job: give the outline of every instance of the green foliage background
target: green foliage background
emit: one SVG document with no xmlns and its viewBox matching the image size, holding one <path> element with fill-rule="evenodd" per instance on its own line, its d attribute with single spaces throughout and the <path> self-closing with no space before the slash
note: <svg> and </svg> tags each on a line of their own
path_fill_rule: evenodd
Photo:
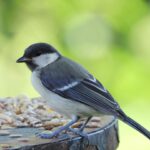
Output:
<svg viewBox="0 0 150 150">
<path fill-rule="evenodd" d="M 41 1 L 39 0 L 23 0 L 0 0 L 0 84 L 0 97 L 11 96 L 16 96 L 22 93 L 29 95 L 30 97 L 34 97 L 38 95 L 32 87 L 29 78 L 31 74 L 25 65 L 19 65 L 15 63 L 16 59 L 22 55 L 26 47 L 31 44 L 37 42 L 47 42 L 53 45 L 63 53 L 66 56 L 79 62 L 98 78 L 112 94 L 117 100 L 128 115 L 132 117 L 150 130 L 150 11 L 149 9 L 150 5 L 149 0 L 87 0 L 54 0 L 56 1 L 48 0 Z M 150 142 L 143 136 L 131 128 L 120 122 L 120 140 L 121 142 L 118 150 L 136 149 L 137 150 L 150 150 Z"/>
</svg>

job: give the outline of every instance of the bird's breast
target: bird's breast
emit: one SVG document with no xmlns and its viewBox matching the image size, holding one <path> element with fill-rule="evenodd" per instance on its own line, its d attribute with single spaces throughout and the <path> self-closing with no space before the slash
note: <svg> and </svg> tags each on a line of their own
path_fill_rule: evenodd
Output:
<svg viewBox="0 0 150 150">
<path fill-rule="evenodd" d="M 66 99 L 58 95 L 53 92 L 52 92 L 45 87 L 44 86 L 41 81 L 39 77 L 39 73 L 40 74 L 38 71 L 34 71 L 32 74 L 32 78 L 31 78 L 33 86 L 38 92 L 48 103 L 51 108 L 60 113 L 70 117 L 73 115 L 84 116 L 90 116 L 96 114 L 97 112 L 93 109 L 88 106 L 81 103 L 77 102 L 74 100 L 72 100 Z"/>
</svg>

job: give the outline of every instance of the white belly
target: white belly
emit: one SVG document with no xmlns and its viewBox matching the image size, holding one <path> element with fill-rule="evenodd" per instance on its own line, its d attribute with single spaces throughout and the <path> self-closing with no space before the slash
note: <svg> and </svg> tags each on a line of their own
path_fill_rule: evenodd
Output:
<svg viewBox="0 0 150 150">
<path fill-rule="evenodd" d="M 82 104 L 83 103 L 76 102 L 72 100 L 70 100 L 63 98 L 60 96 L 50 91 L 46 88 L 43 85 L 39 79 L 39 73 L 38 71 L 34 71 L 32 74 L 32 83 L 34 87 L 39 93 L 48 103 L 51 108 L 56 111 L 63 115 L 65 115 L 71 117 L 72 115 L 87 116 L 93 115 L 98 113 L 93 109 L 91 109 L 91 108 L 87 106 Z"/>
</svg>

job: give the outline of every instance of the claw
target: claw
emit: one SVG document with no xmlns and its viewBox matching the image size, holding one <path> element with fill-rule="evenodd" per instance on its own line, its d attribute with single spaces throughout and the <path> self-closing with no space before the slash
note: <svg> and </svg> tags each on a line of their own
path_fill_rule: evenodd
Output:
<svg viewBox="0 0 150 150">
<path fill-rule="evenodd" d="M 49 139 L 56 136 L 53 132 L 49 131 L 44 131 L 40 133 L 37 135 L 37 136 L 44 139 Z"/>
<path fill-rule="evenodd" d="M 67 124 L 66 125 L 59 128 L 55 131 L 54 132 L 50 131 L 48 131 L 48 130 L 38 134 L 38 137 L 46 139 L 49 139 L 57 136 L 63 131 L 68 130 L 70 126 L 71 126 L 79 120 L 79 117 L 75 116 L 73 116 L 72 120 Z"/>
<path fill-rule="evenodd" d="M 77 129 L 69 128 L 70 131 L 77 135 L 79 135 L 84 138 L 87 138 L 88 140 L 88 134 L 84 133 L 84 132 Z"/>
</svg>

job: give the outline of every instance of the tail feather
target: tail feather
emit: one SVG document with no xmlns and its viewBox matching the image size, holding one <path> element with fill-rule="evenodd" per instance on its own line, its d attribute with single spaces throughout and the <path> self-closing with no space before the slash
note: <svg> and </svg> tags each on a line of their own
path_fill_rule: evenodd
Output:
<svg viewBox="0 0 150 150">
<path fill-rule="evenodd" d="M 150 139 L 150 131 L 149 131 L 138 123 L 126 115 L 125 114 L 123 111 L 119 111 L 120 116 L 119 114 L 120 117 L 119 118 L 124 122 L 135 129 L 141 133 L 149 139 Z"/>
</svg>

